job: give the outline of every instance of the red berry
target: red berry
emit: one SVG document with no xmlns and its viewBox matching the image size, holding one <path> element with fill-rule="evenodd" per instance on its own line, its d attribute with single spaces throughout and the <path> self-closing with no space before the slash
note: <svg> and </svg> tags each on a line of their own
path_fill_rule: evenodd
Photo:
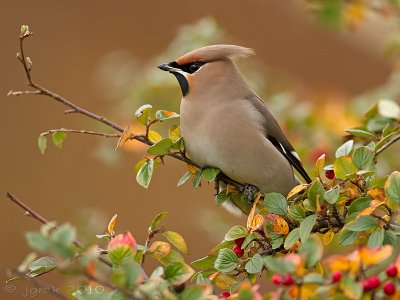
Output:
<svg viewBox="0 0 400 300">
<path fill-rule="evenodd" d="M 283 279 L 282 284 L 286 286 L 289 286 L 293 284 L 294 282 L 294 280 L 290 274 L 287 274 L 285 278 Z"/>
<path fill-rule="evenodd" d="M 241 247 L 245 239 L 244 237 L 240 238 L 234 240 L 235 244 L 239 247 Z"/>
<path fill-rule="evenodd" d="M 386 272 L 387 276 L 392 277 L 396 277 L 398 272 L 398 270 L 395 264 L 391 264 L 391 266 L 390 264 L 386 270 Z"/>
<path fill-rule="evenodd" d="M 282 283 L 282 276 L 278 274 L 273 274 L 272 278 L 272 282 L 277 285 L 283 284 Z"/>
<path fill-rule="evenodd" d="M 337 271 L 333 273 L 332 276 L 332 282 L 335 283 L 340 281 L 342 276 L 343 275 L 339 272 Z"/>
<path fill-rule="evenodd" d="M 369 278 L 368 281 L 370 285 L 371 290 L 372 289 L 376 289 L 375 288 L 379 287 L 380 283 L 380 281 L 378 277 L 374 276 L 373 276 Z"/>
<path fill-rule="evenodd" d="M 238 257 L 242 257 L 244 253 L 244 250 L 237 246 L 236 245 L 233 249 L 233 251 L 236 255 Z"/>
<path fill-rule="evenodd" d="M 219 297 L 220 298 L 226 298 L 230 297 L 231 294 L 228 292 L 224 292 L 220 294 Z"/>
<path fill-rule="evenodd" d="M 365 280 L 362 282 L 363 288 L 364 291 L 368 291 L 372 290 L 371 284 L 370 284 L 369 280 Z"/>
<path fill-rule="evenodd" d="M 390 296 L 395 294 L 396 290 L 396 288 L 393 282 L 389 281 L 387 282 L 383 285 L 383 290 L 386 295 Z"/>
<path fill-rule="evenodd" d="M 328 179 L 333 180 L 335 176 L 334 170 L 326 170 L 325 173 L 325 175 Z"/>
</svg>

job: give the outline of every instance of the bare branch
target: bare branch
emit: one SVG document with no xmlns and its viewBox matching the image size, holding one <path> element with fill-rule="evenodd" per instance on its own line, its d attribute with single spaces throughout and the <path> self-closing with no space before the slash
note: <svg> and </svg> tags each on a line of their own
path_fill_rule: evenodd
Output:
<svg viewBox="0 0 400 300">
<path fill-rule="evenodd" d="M 60 132 L 72 133 L 85 134 L 89 135 L 102 136 L 108 138 L 118 138 L 122 135 L 120 134 L 112 134 L 97 132 L 85 130 L 81 130 L 69 129 L 61 128 L 59 129 L 52 129 L 45 132 L 41 133 L 42 136 L 45 136 L 53 133 Z"/>
<path fill-rule="evenodd" d="M 8 193 L 6 194 L 9 199 L 15 203 L 20 207 L 26 211 L 26 215 L 30 216 L 37 220 L 43 224 L 48 224 L 49 222 L 46 218 L 42 216 L 34 210 L 20 200 L 10 193 L 6 192 Z M 76 240 L 73 242 L 75 246 L 81 249 L 85 248 L 83 244 L 80 241 Z M 99 261 L 111 267 L 112 265 L 110 262 L 105 259 L 101 257 L 99 257 Z"/>
<path fill-rule="evenodd" d="M 389 147 L 395 143 L 400 140 L 400 135 L 396 137 L 391 140 L 383 146 L 380 149 L 376 151 L 374 156 L 375 158 L 381 153 Z"/>
</svg>

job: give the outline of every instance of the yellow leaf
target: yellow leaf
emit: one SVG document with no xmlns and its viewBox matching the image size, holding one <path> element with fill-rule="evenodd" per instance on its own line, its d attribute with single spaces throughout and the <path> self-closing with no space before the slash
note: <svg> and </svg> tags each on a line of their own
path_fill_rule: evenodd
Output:
<svg viewBox="0 0 400 300">
<path fill-rule="evenodd" d="M 324 274 L 324 270 L 322 265 L 321 262 L 318 262 L 315 268 L 316 273 L 320 275 L 323 275 Z"/>
<path fill-rule="evenodd" d="M 276 233 L 278 233 L 285 236 L 289 233 L 289 226 L 288 224 L 282 217 L 278 216 L 273 224 L 273 231 Z"/>
<path fill-rule="evenodd" d="M 333 239 L 335 234 L 334 233 L 332 230 L 330 230 L 324 234 L 323 237 L 323 244 L 326 245 L 330 244 L 332 240 Z"/>
<path fill-rule="evenodd" d="M 301 184 L 296 186 L 289 192 L 289 193 L 287 197 L 288 199 L 300 193 L 306 189 L 308 185 L 306 184 Z"/>
<path fill-rule="evenodd" d="M 229 290 L 231 286 L 237 282 L 237 280 L 232 277 L 222 274 L 220 275 L 218 275 L 215 279 L 215 285 L 219 288 L 225 290 Z"/>
<path fill-rule="evenodd" d="M 158 260 L 159 260 L 168 255 L 171 249 L 171 245 L 169 243 L 161 241 L 155 241 L 150 247 L 150 252 L 153 257 Z"/>
<path fill-rule="evenodd" d="M 317 160 L 314 167 L 313 171 L 313 175 L 316 177 L 321 177 L 321 175 L 325 162 L 325 154 L 322 154 Z"/>
<path fill-rule="evenodd" d="M 170 242 L 174 245 L 177 249 L 186 254 L 188 254 L 188 250 L 187 245 L 184 239 L 179 233 L 171 231 L 164 231 L 163 234 L 168 240 Z"/>
<path fill-rule="evenodd" d="M 351 266 L 350 263 L 349 259 L 346 256 L 342 255 L 331 255 L 333 256 L 329 256 L 325 261 L 325 263 L 331 272 L 334 272 L 338 271 L 340 272 L 345 271 L 343 272 L 349 271 Z"/>
<path fill-rule="evenodd" d="M 370 196 L 375 200 L 378 200 L 382 202 L 386 201 L 386 197 L 383 189 L 377 188 L 373 188 L 369 190 L 368 189 L 367 194 Z"/>
<path fill-rule="evenodd" d="M 115 232 L 114 233 L 114 228 L 116 224 L 117 218 L 117 214 L 114 214 L 114 215 L 109 222 L 107 229 L 109 234 L 112 236 L 114 236 Z"/>
<path fill-rule="evenodd" d="M 313 296 L 315 296 L 315 292 L 318 287 L 318 285 L 317 284 L 313 284 L 309 283 L 311 284 L 304 284 L 300 286 L 294 286 L 289 289 L 288 293 L 292 298 L 296 299 L 300 299 L 304 300 L 309 299 Z"/>
<path fill-rule="evenodd" d="M 366 8 L 364 4 L 360 3 L 350 3 L 352 4 L 348 4 L 345 10 L 345 19 L 347 24 L 350 29 L 354 29 L 364 20 Z"/>
<path fill-rule="evenodd" d="M 227 186 L 227 195 L 229 195 L 229 194 L 237 192 L 237 188 L 233 185 L 228 183 Z"/>
<path fill-rule="evenodd" d="M 175 125 L 169 128 L 169 138 L 174 142 L 175 142 L 181 137 L 181 133 L 180 128 L 178 125 Z"/>
<path fill-rule="evenodd" d="M 149 131 L 148 134 L 148 138 L 151 142 L 156 143 L 162 139 L 162 137 L 158 132 L 154 131 Z"/>
<path fill-rule="evenodd" d="M 115 150 L 117 150 L 127 141 L 131 139 L 132 134 L 130 130 L 130 125 L 129 125 L 127 126 L 126 126 L 120 138 L 119 139 Z"/>
<path fill-rule="evenodd" d="M 393 252 L 393 248 L 391 245 L 387 245 L 380 248 L 371 249 L 371 248 L 364 247 L 359 250 L 361 260 L 365 265 L 370 266 L 382 261 L 389 257 L 392 253 Z"/>
<path fill-rule="evenodd" d="M 359 216 L 366 215 L 370 215 L 374 212 L 376 208 L 386 203 L 379 200 L 372 200 L 367 208 L 364 209 L 358 214 L 357 219 Z"/>
<path fill-rule="evenodd" d="M 193 175 L 197 173 L 198 169 L 198 168 L 190 164 L 187 164 L 188 171 L 192 174 L 193 174 Z"/>
<path fill-rule="evenodd" d="M 255 200 L 252 208 L 248 216 L 247 221 L 247 230 L 251 233 L 256 230 L 260 228 L 261 228 L 264 223 L 265 220 L 264 219 L 260 214 L 256 214 L 256 208 L 258 203 L 261 196 L 261 194 L 258 194 Z"/>
</svg>

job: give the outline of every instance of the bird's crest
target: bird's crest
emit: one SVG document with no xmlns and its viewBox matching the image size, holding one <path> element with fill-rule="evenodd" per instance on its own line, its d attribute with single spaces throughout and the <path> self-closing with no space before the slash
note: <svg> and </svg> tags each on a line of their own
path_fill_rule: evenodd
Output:
<svg viewBox="0 0 400 300">
<path fill-rule="evenodd" d="M 223 44 L 219 45 L 212 45 L 199 48 L 188 53 L 180 57 L 176 61 L 179 65 L 183 65 L 195 61 L 204 62 L 208 62 L 227 59 L 234 60 L 241 58 L 247 57 L 255 54 L 254 50 L 252 49 L 235 45 L 228 45 Z"/>
</svg>

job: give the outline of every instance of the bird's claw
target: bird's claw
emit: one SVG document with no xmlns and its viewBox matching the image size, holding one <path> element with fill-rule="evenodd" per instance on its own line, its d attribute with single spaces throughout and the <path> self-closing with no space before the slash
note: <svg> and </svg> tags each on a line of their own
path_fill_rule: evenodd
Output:
<svg viewBox="0 0 400 300">
<path fill-rule="evenodd" d="M 254 202 L 254 195 L 258 193 L 259 192 L 259 188 L 253 185 L 249 184 L 245 184 L 243 188 L 241 189 L 241 193 L 244 194 L 249 204 L 252 205 Z"/>
</svg>

